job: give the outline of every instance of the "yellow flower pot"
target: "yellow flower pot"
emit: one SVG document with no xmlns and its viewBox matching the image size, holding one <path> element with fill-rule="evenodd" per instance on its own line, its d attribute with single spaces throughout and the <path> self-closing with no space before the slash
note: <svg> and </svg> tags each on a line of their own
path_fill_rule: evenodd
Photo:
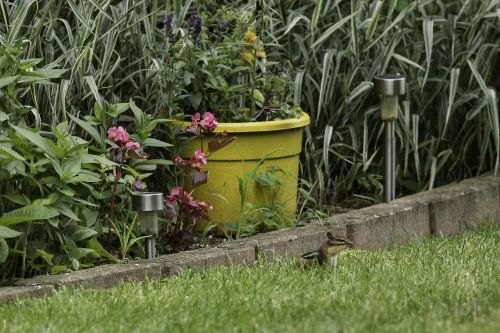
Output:
<svg viewBox="0 0 500 333">
<path fill-rule="evenodd" d="M 211 203 L 213 207 L 209 215 L 211 222 L 222 226 L 227 223 L 235 223 L 240 222 L 241 210 L 241 199 L 239 181 L 249 174 L 258 166 L 257 175 L 267 170 L 269 166 L 274 166 L 285 170 L 287 174 L 281 177 L 282 184 L 276 201 L 284 205 L 287 212 L 294 215 L 297 207 L 297 196 L 299 161 L 299 157 L 302 147 L 303 128 L 311 122 L 309 116 L 304 112 L 300 118 L 262 122 L 232 123 L 221 123 L 214 132 L 219 133 L 225 131 L 236 139 L 228 145 L 215 152 L 208 157 L 208 162 L 203 169 L 209 173 L 208 182 L 198 187 L 194 193 L 195 199 Z M 253 209 L 271 204 L 268 193 L 259 185 L 253 182 L 248 191 L 247 203 L 251 203 Z M 190 158 L 195 151 L 201 147 L 201 140 L 197 138 L 187 144 L 181 155 L 186 159 Z M 209 142 L 214 136 L 205 136 L 203 140 L 203 151 L 207 152 Z M 191 175 L 186 175 L 184 183 L 187 188 L 191 183 Z M 184 128 L 189 126 L 190 122 L 181 122 Z M 263 158 L 264 162 L 258 167 Z M 221 140 L 221 136 L 216 137 Z"/>
</svg>

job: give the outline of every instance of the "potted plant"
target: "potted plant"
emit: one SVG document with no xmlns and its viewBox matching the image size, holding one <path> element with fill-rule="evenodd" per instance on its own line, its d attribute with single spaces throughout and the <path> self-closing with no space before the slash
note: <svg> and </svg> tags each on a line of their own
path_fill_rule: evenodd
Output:
<svg viewBox="0 0 500 333">
<path fill-rule="evenodd" d="M 194 195 L 197 199 L 209 202 L 213 208 L 208 214 L 211 222 L 226 227 L 240 223 L 266 220 L 268 229 L 278 220 L 287 221 L 295 214 L 298 181 L 299 155 L 301 151 L 303 128 L 309 124 L 309 118 L 294 101 L 294 84 L 289 74 L 266 51 L 280 45 L 266 46 L 259 34 L 262 18 L 242 10 L 222 8 L 213 15 L 204 15 L 192 10 L 183 21 L 175 20 L 173 15 L 167 15 L 157 26 L 163 30 L 166 46 L 162 61 L 163 68 L 159 83 L 165 110 L 182 131 L 204 121 L 218 123 L 213 129 L 181 145 L 180 159 L 189 159 L 197 152 L 211 152 L 204 170 L 210 174 L 210 181 L 197 187 Z M 216 151 L 210 151 L 216 135 L 235 137 L 234 142 Z M 185 173 L 185 184 L 189 185 L 192 175 Z"/>
</svg>

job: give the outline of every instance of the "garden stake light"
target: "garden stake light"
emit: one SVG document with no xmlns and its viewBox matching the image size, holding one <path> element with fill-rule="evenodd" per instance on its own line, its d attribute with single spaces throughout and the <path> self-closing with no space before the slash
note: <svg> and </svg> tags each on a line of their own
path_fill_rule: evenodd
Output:
<svg viewBox="0 0 500 333">
<path fill-rule="evenodd" d="M 385 127 L 384 168 L 384 201 L 389 202 L 395 198 L 396 187 L 395 178 L 396 180 L 395 145 L 395 141 L 394 128 L 397 115 L 398 95 L 405 95 L 405 85 L 406 77 L 402 75 L 383 74 L 374 77 L 375 90 L 380 95 L 381 101 L 381 111 L 380 115 Z"/>
<path fill-rule="evenodd" d="M 159 192 L 139 192 L 132 195 L 132 209 L 138 212 L 141 226 L 141 232 L 143 236 L 146 236 L 146 244 L 145 249 L 146 255 L 146 259 L 150 259 L 154 258 L 156 254 L 155 243 L 156 238 L 158 235 L 158 212 L 163 210 L 163 194 Z"/>
</svg>

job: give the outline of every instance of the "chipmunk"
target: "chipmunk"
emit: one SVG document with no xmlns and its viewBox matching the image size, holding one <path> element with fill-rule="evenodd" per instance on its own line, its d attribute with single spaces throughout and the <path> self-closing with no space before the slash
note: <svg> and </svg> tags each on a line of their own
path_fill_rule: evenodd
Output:
<svg viewBox="0 0 500 333">
<path fill-rule="evenodd" d="M 328 240 L 316 251 L 310 252 L 305 254 L 301 256 L 300 261 L 300 265 L 302 268 L 306 268 L 315 263 L 317 263 L 322 266 L 327 265 L 334 267 L 336 267 L 337 261 L 337 255 L 342 251 L 347 248 L 352 248 L 353 244 L 349 240 L 339 237 L 334 236 L 332 232 L 327 233 Z"/>
</svg>

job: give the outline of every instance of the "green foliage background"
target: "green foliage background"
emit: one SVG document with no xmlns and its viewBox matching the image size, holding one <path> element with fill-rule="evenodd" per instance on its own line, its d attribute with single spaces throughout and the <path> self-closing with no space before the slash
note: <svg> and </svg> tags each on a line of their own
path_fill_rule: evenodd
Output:
<svg viewBox="0 0 500 333">
<path fill-rule="evenodd" d="M 381 201 L 382 147 L 383 123 L 378 119 L 379 101 L 373 91 L 372 76 L 382 73 L 402 73 L 408 76 L 408 94 L 402 98 L 396 127 L 398 195 L 420 191 L 500 167 L 500 129 L 497 92 L 500 87 L 500 4 L 498 0 L 455 0 L 381 1 L 353 0 L 329 1 L 269 0 L 242 1 L 76 0 L 5 0 L 0 3 L 0 120 L 3 140 L 0 161 L 5 170 L 16 158 L 21 165 L 23 156 L 12 155 L 22 149 L 36 152 L 34 163 L 59 144 L 59 162 L 79 166 L 86 174 L 102 172 L 106 163 L 69 163 L 68 158 L 87 153 L 102 155 L 106 129 L 118 121 L 134 126 L 144 143 L 150 136 L 169 142 L 173 141 L 168 127 L 155 120 L 164 117 L 170 106 L 163 79 L 167 34 L 156 26 L 158 20 L 173 13 L 175 22 L 184 22 L 195 8 L 203 18 L 212 15 L 223 6 L 247 8 L 257 23 L 257 32 L 265 42 L 267 56 L 295 75 L 295 99 L 312 118 L 312 124 L 306 131 L 301 175 L 313 186 L 309 195 L 316 198 L 323 209 L 337 204 L 362 205 Z M 8 200 L 9 191 L 4 182 L 2 186 L 2 214 L 38 199 L 47 199 L 47 188 L 40 187 L 40 198 Z M 155 170 L 150 189 L 164 192 L 176 181 L 167 167 Z M 43 147 L 21 137 L 9 124 L 33 129 L 46 140 Z M 151 158 L 158 161 L 171 160 L 173 151 L 162 143 L 150 139 L 150 147 L 167 147 L 167 150 L 150 149 Z M 19 238 L 20 229 L 0 229 L 0 256 L 5 256 L 5 244 Z M 92 196 L 89 176 L 77 184 L 68 184 L 59 183 L 87 196 Z M 131 100 L 144 114 L 125 112 Z M 31 178 L 23 176 L 21 183 L 39 187 Z M 70 148 L 84 139 L 91 146 Z M 26 260 L 26 248 L 17 253 L 10 251 Z M 59 176 L 56 167 L 50 167 L 50 176 Z"/>
</svg>

